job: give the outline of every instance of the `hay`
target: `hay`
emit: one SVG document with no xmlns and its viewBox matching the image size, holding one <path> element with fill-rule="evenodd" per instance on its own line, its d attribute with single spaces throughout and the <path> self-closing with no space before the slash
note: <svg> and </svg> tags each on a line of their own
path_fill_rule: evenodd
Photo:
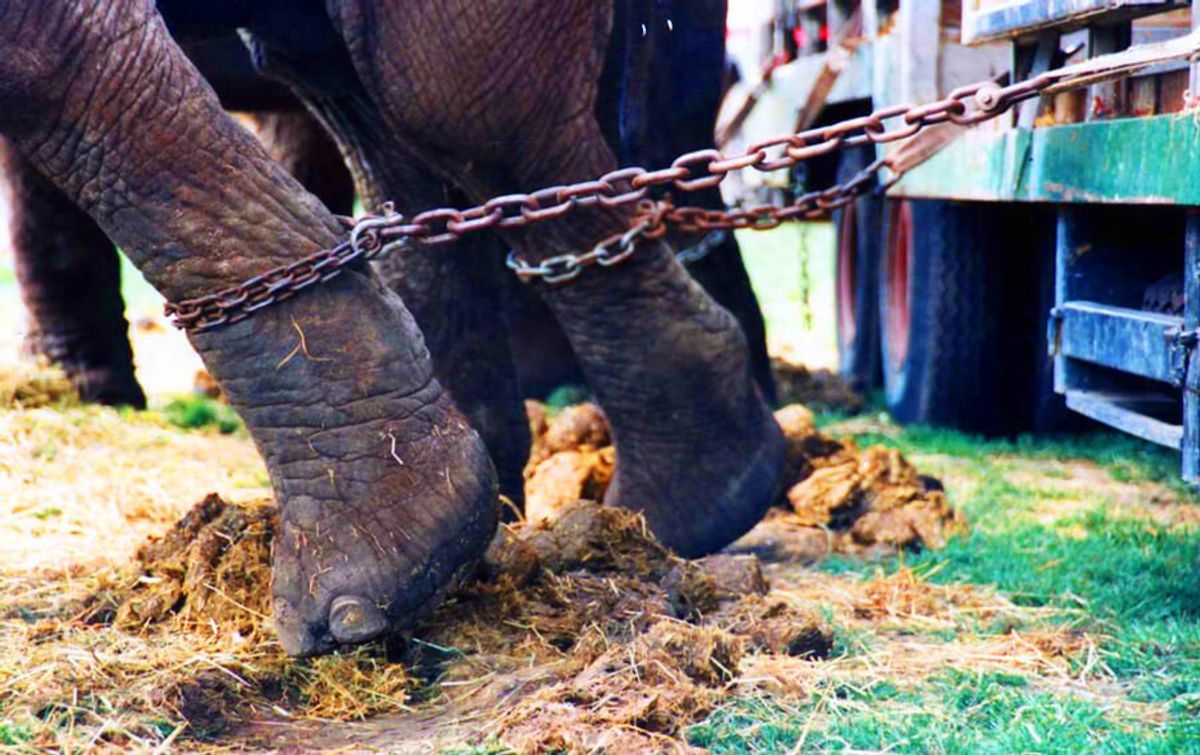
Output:
<svg viewBox="0 0 1200 755">
<path fill-rule="evenodd" d="M 292 661 L 281 652 L 269 627 L 269 551 L 275 516 L 261 494 L 241 503 L 210 495 L 185 513 L 176 501 L 159 501 L 152 517 L 159 535 L 138 547 L 133 570 L 75 568 L 29 572 L 0 589 L 0 641 L 13 650 L 0 661 L 0 704 L 10 719 L 31 722 L 35 746 L 69 748 L 84 740 L 111 746 L 152 748 L 166 741 L 318 746 L 354 731 L 387 743 L 369 721 L 436 721 L 426 728 L 459 731 L 466 742 L 493 737 L 515 749 L 687 751 L 681 733 L 733 694 L 771 683 L 776 693 L 802 697 L 843 662 L 826 660 L 834 645 L 828 594 L 852 589 L 846 585 L 803 593 L 771 586 L 754 556 L 725 554 L 687 563 L 675 557 L 651 537 L 639 515 L 587 502 L 557 505 L 551 516 L 506 527 L 498 533 L 480 571 L 404 641 L 311 661 Z M 539 467 L 565 454 L 611 454 L 601 414 L 586 408 L 541 419 Z M 847 446 L 817 435 L 800 410 L 792 409 L 788 446 L 804 452 L 791 460 L 811 474 Z M 90 429 L 61 443 L 128 448 L 131 438 L 89 436 Z M 248 441 L 203 434 L 175 436 L 234 446 L 248 456 Z M 880 621 L 884 612 L 844 608 L 849 622 Z M 320 729 L 319 721 L 366 721 L 361 728 Z M 854 586 L 859 606 L 873 605 L 866 588 Z M 206 458 L 193 476 L 204 479 L 203 465 L 228 466 L 225 461 Z M 122 563 L 124 550 L 108 548 L 108 563 Z M 591 492 L 600 497 L 605 483 L 589 476 Z M 144 425 L 136 431 L 157 439 L 157 426 Z M 878 476 L 884 483 L 910 480 L 906 475 Z M 109 415 L 86 415 L 85 428 Z M 122 522 L 136 521 L 137 514 L 124 509 Z M 799 530 L 826 533 L 819 527 L 793 525 Z M 775 515 L 799 521 L 794 511 Z"/>
<path fill-rule="evenodd" d="M 25 634 L 43 671 L 34 690 L 21 679 L 8 680 L 23 699 L 54 707 L 81 690 L 113 699 L 128 720 L 110 742 L 124 744 L 151 737 L 135 723 L 138 714 L 183 720 L 185 738 L 213 739 L 263 717 L 352 719 L 407 710 L 410 705 L 469 704 L 502 713 L 497 731 L 502 741 L 521 750 L 554 746 L 582 752 L 604 742 L 661 746 L 720 703 L 745 653 L 824 657 L 832 644 L 830 629 L 814 610 L 800 611 L 765 598 L 768 586 L 754 557 L 718 556 L 687 563 L 673 556 L 650 536 L 640 515 L 587 502 L 568 507 L 555 521 L 505 527 L 489 550 L 482 573 L 437 610 L 391 663 L 379 646 L 304 663 L 286 659 L 274 643 L 267 624 L 269 548 L 275 517 L 266 503 L 234 505 L 209 495 L 162 537 L 154 538 L 139 548 L 137 573 L 97 590 L 65 616 L 32 625 Z M 106 647 L 82 677 L 63 662 L 89 631 Z"/>
<path fill-rule="evenodd" d="M 61 368 L 48 362 L 42 356 L 34 360 L 23 360 L 8 362 L 0 365 L 0 408 L 11 409 L 30 409 L 52 406 L 67 406 L 80 403 L 78 393 Z"/>
</svg>

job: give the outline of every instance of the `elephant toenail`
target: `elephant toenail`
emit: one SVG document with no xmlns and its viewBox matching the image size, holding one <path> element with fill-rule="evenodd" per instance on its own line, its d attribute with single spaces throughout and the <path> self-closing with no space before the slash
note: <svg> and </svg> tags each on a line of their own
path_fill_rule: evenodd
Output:
<svg viewBox="0 0 1200 755">
<path fill-rule="evenodd" d="M 339 643 L 346 644 L 362 643 L 377 637 L 386 631 L 388 623 L 384 613 L 376 606 L 366 599 L 356 596 L 340 596 L 332 601 L 330 608 L 330 632 Z"/>
</svg>

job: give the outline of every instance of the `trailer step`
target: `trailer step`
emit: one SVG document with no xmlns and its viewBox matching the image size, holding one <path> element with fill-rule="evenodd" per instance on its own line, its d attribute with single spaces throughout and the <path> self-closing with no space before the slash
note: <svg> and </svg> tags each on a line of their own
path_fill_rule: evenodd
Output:
<svg viewBox="0 0 1200 755">
<path fill-rule="evenodd" d="M 1183 319 L 1176 316 L 1085 301 L 1068 301 L 1058 306 L 1052 314 L 1052 343 L 1058 355 L 1094 364 L 1177 386 L 1181 385 L 1185 376 L 1187 349 L 1182 347 Z"/>
<path fill-rule="evenodd" d="M 1154 417 L 1155 410 L 1168 409 L 1170 404 L 1178 405 L 1161 396 L 1149 394 L 1125 394 L 1079 391 L 1066 391 L 1066 403 L 1069 408 L 1094 420 L 1152 442 L 1178 450 L 1182 448 L 1183 427 Z"/>
</svg>

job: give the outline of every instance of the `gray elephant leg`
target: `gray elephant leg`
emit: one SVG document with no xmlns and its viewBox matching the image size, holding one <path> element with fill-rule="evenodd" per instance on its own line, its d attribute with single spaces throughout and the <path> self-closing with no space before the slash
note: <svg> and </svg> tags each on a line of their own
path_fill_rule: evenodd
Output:
<svg viewBox="0 0 1200 755">
<path fill-rule="evenodd" d="M 753 380 L 745 337 L 735 319 L 690 278 L 664 243 L 647 242 L 627 264 L 586 274 L 571 285 L 537 287 L 565 331 L 613 428 L 619 464 L 608 502 L 644 511 L 651 528 L 664 542 L 686 556 L 712 552 L 736 538 L 759 520 L 776 493 L 783 460 L 783 440 Z M 596 86 L 611 18 L 611 4 L 585 0 L 542 0 L 514 5 L 504 0 L 482 0 L 448 13 L 440 0 L 376 3 L 338 0 L 334 19 L 347 41 L 356 65 L 390 132 L 478 201 L 492 195 L 594 178 L 618 167 L 594 117 Z M 600 240 L 629 228 L 631 210 L 595 207 L 575 211 L 569 218 L 505 234 L 511 245 L 530 262 L 558 254 L 584 251 Z M 534 29 L 553 30 L 530 39 Z"/>
<path fill-rule="evenodd" d="M 92 220 L 36 172 L 0 138 L 0 180 L 8 178 L 11 239 L 21 295 L 30 318 L 29 347 L 62 367 L 84 401 L 144 408 L 145 396 L 135 377 L 120 284 L 119 260 L 114 245 Z"/>
<path fill-rule="evenodd" d="M 268 467 L 281 513 L 273 547 L 274 612 L 282 646 L 293 654 L 314 654 L 410 625 L 449 589 L 457 575 L 481 554 L 494 533 L 497 518 L 494 472 L 482 443 L 436 379 L 417 326 L 401 302 L 366 268 L 353 266 L 340 276 L 234 324 L 190 335 L 192 342 L 243 418 Z M 35 168 L 93 217 L 167 299 L 175 302 L 211 293 L 337 243 L 342 235 L 336 218 L 270 158 L 262 147 L 221 109 L 218 100 L 168 35 L 151 0 L 0 0 L 0 127 Z"/>
<path fill-rule="evenodd" d="M 503 275 L 505 284 L 503 294 L 504 310 L 520 388 L 526 398 L 545 399 L 556 389 L 565 385 L 583 385 L 586 381 L 570 343 L 549 307 L 530 287 L 522 285 L 506 270 Z"/>
<path fill-rule="evenodd" d="M 767 346 L 765 321 L 742 258 L 740 248 L 733 233 L 729 232 L 722 243 L 705 257 L 687 265 L 687 269 L 713 299 L 733 314 L 740 324 L 748 341 L 752 369 L 756 380 L 768 403 L 773 405 L 777 400 L 776 388 Z"/>
<path fill-rule="evenodd" d="M 516 377 L 501 301 L 503 254 L 499 239 L 490 234 L 465 239 L 458 243 L 433 247 L 421 246 L 377 260 L 373 265 L 384 282 L 401 296 L 420 328 L 432 357 L 435 373 L 484 441 L 496 467 L 501 492 L 519 507 L 523 507 L 523 470 L 530 448 L 530 431 Z M 255 39 L 255 58 L 266 75 L 289 83 L 338 143 L 365 206 L 373 212 L 385 201 L 394 202 L 397 211 L 411 216 L 431 206 L 462 202 L 462 196 L 390 138 L 376 105 L 370 100 L 348 59 L 343 64 L 324 56 L 314 64 L 310 58 L 273 46 L 269 29 L 264 39 Z"/>
<path fill-rule="evenodd" d="M 503 245 L 494 234 L 481 234 L 445 246 L 421 246 L 385 257 L 373 263 L 382 280 L 400 295 L 413 314 L 431 351 L 435 372 L 486 443 L 496 468 L 501 492 L 523 510 L 524 469 L 531 445 L 530 429 L 519 388 L 499 289 L 505 277 Z M 351 163 L 378 165 L 377 171 L 354 170 L 363 180 L 363 194 L 375 208 L 387 197 L 399 212 L 411 216 L 433 206 L 462 204 L 463 197 L 412 159 L 380 141 L 364 139 L 366 128 L 361 128 L 353 141 L 365 147 Z"/>
</svg>

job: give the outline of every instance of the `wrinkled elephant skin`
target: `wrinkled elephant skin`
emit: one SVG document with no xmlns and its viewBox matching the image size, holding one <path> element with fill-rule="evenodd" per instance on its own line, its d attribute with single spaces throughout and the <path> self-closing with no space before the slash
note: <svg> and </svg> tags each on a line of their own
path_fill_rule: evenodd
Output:
<svg viewBox="0 0 1200 755">
<path fill-rule="evenodd" d="M 497 526 L 496 475 L 485 445 L 436 375 L 456 380 L 455 364 L 508 353 L 480 343 L 437 362 L 406 304 L 369 268 L 361 266 L 235 324 L 191 336 L 193 343 L 241 416 L 267 464 L 282 517 L 273 552 L 275 613 L 281 641 L 291 654 L 311 655 L 404 629 L 439 600 L 479 557 Z M 234 122 L 172 39 L 151 0 L 0 0 L 0 130 L 41 174 L 90 215 L 169 301 L 205 295 L 338 242 L 337 220 Z M 459 5 L 441 0 L 345 0 L 247 3 L 164 0 L 160 6 L 184 6 L 213 24 L 248 28 L 255 39 L 256 60 L 286 79 L 329 128 L 355 170 L 359 190 L 405 193 L 413 204 L 451 188 L 469 200 L 595 177 L 618 166 L 595 118 L 596 88 L 614 9 L 597 0 L 480 0 Z M 643 511 L 657 536 L 684 555 L 710 553 L 756 523 L 774 496 L 783 459 L 783 441 L 752 378 L 745 338 L 733 317 L 691 280 L 665 243 L 647 242 L 631 262 L 563 287 L 536 287 L 563 328 L 612 426 L 619 463 L 609 502 Z M 629 210 L 595 206 L 503 239 L 530 261 L 585 248 L 629 226 Z M 506 428 L 520 407 L 510 363 L 492 415 Z M 412 311 L 431 324 L 446 303 L 421 300 Z M 431 327 L 433 348 L 456 345 L 452 330 Z M 304 61 L 328 62 L 329 76 L 306 70 Z"/>
</svg>

